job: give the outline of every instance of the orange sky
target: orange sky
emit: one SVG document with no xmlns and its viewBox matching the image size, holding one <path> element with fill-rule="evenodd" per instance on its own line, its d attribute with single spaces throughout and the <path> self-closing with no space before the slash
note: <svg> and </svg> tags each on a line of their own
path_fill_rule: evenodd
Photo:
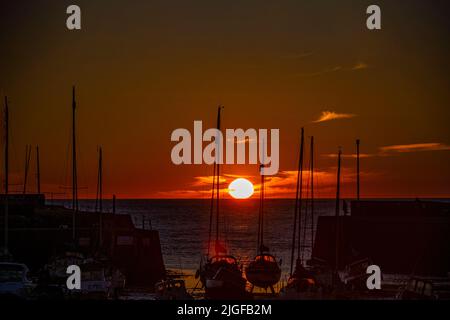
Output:
<svg viewBox="0 0 450 320">
<path fill-rule="evenodd" d="M 194 120 L 203 120 L 205 129 L 214 126 L 217 104 L 224 104 L 223 128 L 280 128 L 280 173 L 268 181 L 268 197 L 292 197 L 297 159 L 300 127 L 305 126 L 306 140 L 314 134 L 316 145 L 317 197 L 333 197 L 335 192 L 336 153 L 340 145 L 343 150 L 343 197 L 354 197 L 355 176 L 354 141 L 361 138 L 362 195 L 368 197 L 446 197 L 450 195 L 449 144 L 449 23 L 445 14 L 445 4 L 438 2 L 431 5 L 426 1 L 379 1 L 383 16 L 381 31 L 372 32 L 365 29 L 365 8 L 372 2 L 336 1 L 280 1 L 275 3 L 214 1 L 177 2 L 151 1 L 77 1 L 82 10 L 82 31 L 68 31 L 65 27 L 65 2 L 50 3 L 19 0 L 1 3 L 0 36 L 0 94 L 9 96 L 11 119 L 11 190 L 21 190 L 26 144 L 40 145 L 42 188 L 45 192 L 68 192 L 63 187 L 70 184 L 70 147 L 71 85 L 77 85 L 78 107 L 79 175 L 80 197 L 94 197 L 96 189 L 97 145 L 103 146 L 105 198 L 115 193 L 120 198 L 169 197 L 209 197 L 208 177 L 213 168 L 205 165 L 174 166 L 170 159 L 172 129 L 181 128 L 192 130 Z M 225 186 L 233 176 L 243 176 L 257 184 L 259 179 L 256 165 L 225 165 Z M 34 191 L 34 161 L 30 173 L 29 191 Z"/>
</svg>

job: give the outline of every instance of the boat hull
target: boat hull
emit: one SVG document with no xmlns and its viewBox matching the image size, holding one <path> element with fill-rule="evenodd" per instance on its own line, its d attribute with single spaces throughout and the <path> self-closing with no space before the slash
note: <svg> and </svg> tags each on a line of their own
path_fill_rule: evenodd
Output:
<svg viewBox="0 0 450 320">
<path fill-rule="evenodd" d="M 246 287 L 246 280 L 243 278 L 241 270 L 234 259 L 230 259 L 230 257 L 217 257 L 213 260 L 209 261 L 203 266 L 201 274 L 201 279 L 205 289 L 205 297 L 208 299 L 245 299 L 248 295 L 245 289 Z"/>
<path fill-rule="evenodd" d="M 261 259 L 259 255 L 256 259 L 249 264 L 246 270 L 246 278 L 252 285 L 263 288 L 267 288 L 272 286 L 279 282 L 281 275 L 281 270 L 277 263 L 274 259 L 269 261 Z"/>
</svg>

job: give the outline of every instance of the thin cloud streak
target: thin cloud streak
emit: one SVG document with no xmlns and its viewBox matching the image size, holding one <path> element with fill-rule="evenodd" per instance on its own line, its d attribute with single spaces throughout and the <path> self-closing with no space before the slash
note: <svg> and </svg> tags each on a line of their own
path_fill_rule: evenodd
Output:
<svg viewBox="0 0 450 320">
<path fill-rule="evenodd" d="M 313 121 L 313 123 L 317 123 L 334 120 L 339 119 L 352 118 L 357 116 L 355 114 L 341 113 L 337 113 L 333 111 L 323 111 L 319 118 Z"/>
<path fill-rule="evenodd" d="M 425 151 L 441 151 L 450 150 L 450 146 L 443 143 L 434 142 L 432 143 L 421 143 L 398 145 L 394 145 L 379 147 L 379 152 L 370 154 L 371 153 L 361 153 L 359 158 L 382 157 L 391 156 L 400 153 L 427 152 Z M 322 154 L 322 157 L 331 158 L 337 158 L 338 154 L 336 153 L 331 153 L 329 154 Z M 344 158 L 355 158 L 358 156 L 355 154 L 342 154 L 341 156 Z"/>
<path fill-rule="evenodd" d="M 359 62 L 355 64 L 351 69 L 352 70 L 360 70 L 367 69 L 369 67 L 368 64 L 367 64 L 363 62 Z"/>
<path fill-rule="evenodd" d="M 288 55 L 283 56 L 283 58 L 292 59 L 301 59 L 312 56 L 313 54 L 313 52 L 311 51 L 304 51 L 306 52 L 299 53 L 295 53 Z"/>
<path fill-rule="evenodd" d="M 227 141 L 232 142 L 234 142 L 236 144 L 243 144 L 247 143 L 254 142 L 257 140 L 253 139 L 247 137 L 245 138 L 240 140 L 236 139 L 227 139 Z"/>
<path fill-rule="evenodd" d="M 368 158 L 376 156 L 376 154 L 374 154 L 360 153 L 360 158 Z M 331 158 L 337 158 L 338 156 L 338 154 L 336 153 L 331 153 L 329 154 L 325 154 L 321 155 L 324 157 Z M 357 154 L 341 154 L 341 157 L 344 158 L 357 158 Z"/>
<path fill-rule="evenodd" d="M 450 146 L 442 143 L 417 143 L 415 144 L 393 145 L 381 147 L 380 150 L 381 153 L 405 153 L 412 152 L 433 151 L 450 150 Z"/>
<path fill-rule="evenodd" d="M 340 65 L 328 68 L 320 71 L 308 73 L 303 73 L 297 74 L 297 76 L 306 77 L 313 77 L 323 75 L 340 71 L 358 71 L 363 70 L 369 68 L 369 66 L 367 63 L 363 62 L 360 61 L 353 65 L 354 66 L 346 67 L 340 66 Z"/>
<path fill-rule="evenodd" d="M 321 71 L 309 73 L 305 73 L 297 74 L 297 76 L 306 77 L 311 77 L 318 76 L 330 73 L 336 72 L 343 69 L 342 68 L 341 66 L 334 66 L 336 67 L 326 69 Z"/>
</svg>

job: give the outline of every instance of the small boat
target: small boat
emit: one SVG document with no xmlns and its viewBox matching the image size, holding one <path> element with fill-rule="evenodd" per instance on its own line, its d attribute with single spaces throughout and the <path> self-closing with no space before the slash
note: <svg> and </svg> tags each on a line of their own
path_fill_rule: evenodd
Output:
<svg viewBox="0 0 450 320">
<path fill-rule="evenodd" d="M 220 204 L 219 200 L 220 190 L 220 164 L 215 160 L 211 199 L 209 234 L 206 258 L 201 261 L 199 269 L 196 274 L 196 278 L 200 278 L 201 283 L 205 289 L 205 298 L 210 299 L 244 299 L 249 296 L 246 290 L 246 281 L 242 274 L 242 268 L 234 256 L 227 254 L 226 246 L 220 241 L 219 219 L 220 213 Z M 215 244 L 214 248 L 215 254 L 210 256 L 212 244 L 214 210 L 215 208 Z M 224 107 L 218 106 L 217 129 L 220 130 L 221 110 Z"/>
<path fill-rule="evenodd" d="M 101 299 L 107 299 L 113 296 L 114 291 L 113 288 L 112 277 L 108 274 L 106 269 L 102 264 L 94 262 L 90 262 L 84 264 L 80 266 L 81 272 L 81 288 L 80 292 L 84 298 Z"/>
<path fill-rule="evenodd" d="M 324 286 L 324 282 L 331 282 L 331 273 L 323 272 L 317 269 L 311 270 L 304 267 L 298 259 L 297 264 L 293 273 L 288 279 L 287 283 L 280 291 L 280 298 L 288 300 L 315 300 L 330 299 Z"/>
<path fill-rule="evenodd" d="M 435 277 L 415 276 L 411 276 L 407 282 L 406 285 L 400 288 L 397 295 L 397 299 L 406 300 L 450 300 L 450 273 L 445 277 Z"/>
<path fill-rule="evenodd" d="M 258 253 L 252 262 L 251 261 L 245 271 L 247 280 L 252 284 L 252 291 L 255 286 L 265 289 L 270 288 L 273 295 L 275 292 L 273 286 L 278 283 L 281 277 L 281 270 L 274 256 L 269 253 L 269 248 L 265 246 L 263 242 L 264 226 L 264 176 L 261 172 L 260 208 L 259 211 L 258 236 L 258 240 L 257 251 Z M 263 166 L 261 166 L 262 171 Z"/>
<path fill-rule="evenodd" d="M 228 255 L 217 255 L 210 258 L 203 266 L 201 272 L 203 280 L 202 281 L 205 287 L 206 297 L 210 299 L 244 299 L 247 295 L 245 289 L 246 281 L 242 276 L 242 269 L 235 257 Z"/>
<path fill-rule="evenodd" d="M 367 269 L 372 263 L 369 258 L 363 258 L 346 265 L 343 271 L 339 272 L 339 277 L 347 289 L 354 290 L 365 290 L 367 287 L 366 283 L 368 275 L 367 273 Z"/>
<path fill-rule="evenodd" d="M 193 300 L 192 296 L 187 292 L 185 285 L 185 281 L 180 279 L 168 279 L 157 282 L 155 285 L 155 292 L 159 300 Z"/>
<path fill-rule="evenodd" d="M 55 256 L 51 258 L 48 264 L 46 264 L 40 274 L 45 274 L 45 277 L 49 279 L 50 282 L 57 283 L 65 284 L 67 277 L 67 267 L 71 265 L 80 265 L 84 263 L 85 257 L 80 253 L 76 251 L 67 251 L 62 254 Z"/>
<path fill-rule="evenodd" d="M 311 240 L 309 247 L 312 251 L 314 236 L 313 228 L 314 222 L 314 137 L 311 137 L 310 166 L 310 185 L 311 197 L 309 215 L 308 214 L 308 203 L 304 206 L 306 210 L 303 215 L 302 190 L 303 192 L 303 166 L 304 144 L 304 130 L 302 127 L 301 131 L 299 160 L 298 164 L 296 192 L 294 215 L 292 243 L 291 252 L 290 275 L 286 286 L 281 291 L 281 297 L 291 299 L 322 299 L 322 286 L 324 282 L 331 282 L 330 272 L 325 263 L 321 265 L 315 263 L 313 268 L 309 265 L 304 266 L 305 254 L 305 249 L 309 246 L 306 242 L 306 234 L 309 229 Z M 295 250 L 297 247 L 297 258 L 295 258 Z"/>
<path fill-rule="evenodd" d="M 29 271 L 27 266 L 23 264 L 19 263 L 7 262 L 0 262 L 0 295 L 1 299 L 25 299 L 29 298 L 31 293 L 34 288 L 33 282 L 28 279 L 28 273 Z"/>
<path fill-rule="evenodd" d="M 270 288 L 272 293 L 275 293 L 273 287 L 280 280 L 281 274 L 281 270 L 274 256 L 266 253 L 261 254 L 256 256 L 252 262 L 248 266 L 246 270 L 246 276 L 249 282 L 255 286 L 260 287 L 265 289 Z"/>
<path fill-rule="evenodd" d="M 432 300 L 437 299 L 433 291 L 433 283 L 428 280 L 414 277 L 409 280 L 407 284 L 404 288 L 399 291 L 398 298 L 401 300 Z"/>
<path fill-rule="evenodd" d="M 101 257 L 93 258 L 87 258 L 79 252 L 73 251 L 68 251 L 63 255 L 57 256 L 52 259 L 50 263 L 46 265 L 40 273 L 41 290 L 44 292 L 51 290 L 53 293 L 58 287 L 67 298 L 86 298 L 101 299 L 118 298 L 119 294 L 125 289 L 125 276 L 116 268 L 112 267 L 108 260 Z M 68 290 L 66 286 L 67 274 L 66 270 L 69 265 L 76 265 L 80 267 L 81 273 L 81 289 Z"/>
</svg>

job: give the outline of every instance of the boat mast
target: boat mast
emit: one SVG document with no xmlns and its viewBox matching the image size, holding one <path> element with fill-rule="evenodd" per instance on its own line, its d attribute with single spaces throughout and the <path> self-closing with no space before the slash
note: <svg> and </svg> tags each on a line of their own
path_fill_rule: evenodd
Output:
<svg viewBox="0 0 450 320">
<path fill-rule="evenodd" d="M 213 221 L 214 201 L 215 190 L 216 170 L 216 162 L 214 162 L 213 165 L 213 178 L 211 195 L 210 212 L 209 230 L 208 243 L 207 253 L 207 257 L 209 257 L 211 245 L 212 229 Z"/>
<path fill-rule="evenodd" d="M 98 151 L 99 155 L 98 164 L 98 175 L 97 188 L 96 205 L 96 209 L 99 213 L 99 243 L 100 247 L 102 246 L 103 242 L 103 223 L 102 202 L 102 151 L 102 147 L 99 147 Z"/>
<path fill-rule="evenodd" d="M 339 267 L 339 247 L 340 249 L 339 242 L 340 238 L 339 235 L 340 231 L 339 226 L 339 222 L 340 200 L 340 182 L 341 160 L 341 152 L 342 154 L 341 148 L 339 148 L 338 155 L 337 179 L 336 203 L 335 214 L 335 228 L 336 226 L 335 235 L 336 239 L 335 240 L 335 268 L 336 274 L 337 276 L 337 271 Z"/>
<path fill-rule="evenodd" d="M 290 274 L 293 274 L 294 255 L 295 249 L 296 236 L 297 218 L 298 220 L 298 224 L 299 236 L 298 240 L 299 242 L 298 249 L 297 258 L 300 258 L 300 236 L 301 218 L 302 196 L 302 186 L 303 164 L 303 156 L 304 134 L 304 128 L 301 128 L 300 151 L 298 164 L 297 179 L 296 193 L 294 213 L 293 234 L 292 240 L 291 257 Z"/>
<path fill-rule="evenodd" d="M 96 199 L 95 210 L 98 212 L 102 212 L 102 164 L 102 147 L 98 147 L 98 156 L 99 154 L 98 163 L 98 171 L 97 190 Z"/>
<path fill-rule="evenodd" d="M 264 166 L 265 165 L 261 164 L 260 169 L 261 178 L 260 199 L 259 219 L 258 228 L 258 241 L 257 254 L 262 254 L 263 252 L 264 247 L 263 240 L 264 240 L 263 236 L 264 226 L 263 228 L 264 222 L 264 200 L 265 194 L 264 196 L 265 190 L 265 177 L 262 173 Z"/>
<path fill-rule="evenodd" d="M 78 205 L 77 182 L 77 175 L 76 152 L 76 117 L 76 112 L 75 87 L 73 85 L 72 92 L 72 208 L 73 212 L 72 219 L 72 237 L 75 241 L 76 233 L 76 215 L 78 211 Z"/>
<path fill-rule="evenodd" d="M 360 151 L 359 147 L 360 145 L 360 141 L 358 138 L 356 141 L 357 160 L 357 199 L 359 202 L 360 198 Z"/>
<path fill-rule="evenodd" d="M 36 149 L 36 170 L 37 188 L 37 193 L 39 194 L 41 193 L 40 178 L 40 166 L 39 151 L 39 147 L 37 144 Z"/>
<path fill-rule="evenodd" d="M 216 247 L 220 246 L 219 245 L 219 217 L 220 211 L 219 213 L 220 183 L 220 156 L 221 158 L 220 150 L 220 146 L 222 142 L 221 140 L 220 142 L 221 137 L 220 134 L 219 134 L 216 140 L 216 148 L 215 152 L 216 158 L 215 164 L 216 162 L 216 218 Z M 217 122 L 217 129 L 220 133 L 221 131 L 221 110 L 224 106 L 219 105 L 218 109 Z"/>
<path fill-rule="evenodd" d="M 311 143 L 310 156 L 310 171 L 311 177 L 310 181 L 311 185 L 311 213 L 310 211 L 311 217 L 311 259 L 312 257 L 312 252 L 314 244 L 314 138 L 315 137 L 311 136 L 311 140 L 310 145 Z"/>
<path fill-rule="evenodd" d="M 27 178 L 28 177 L 29 165 L 31 157 L 31 145 L 26 145 L 25 164 L 24 179 L 23 190 L 23 194 L 26 194 Z"/>
<path fill-rule="evenodd" d="M 5 117 L 5 148 L 4 153 L 5 179 L 4 186 L 5 194 L 8 194 L 8 190 L 9 182 L 8 184 L 9 168 L 9 154 L 8 156 L 9 150 L 9 115 L 8 100 L 6 95 L 4 99 L 5 103 L 5 109 L 4 113 Z"/>
<path fill-rule="evenodd" d="M 8 184 L 9 168 L 9 117 L 8 100 L 6 95 L 4 99 L 5 103 L 5 112 L 4 110 L 5 118 L 5 144 L 4 157 L 5 155 L 4 163 L 5 169 L 5 183 L 4 187 L 5 195 L 5 204 L 4 225 L 4 254 L 7 255 L 8 253 L 8 223 L 9 207 L 8 202 L 9 198 L 8 194 L 8 190 L 9 182 Z"/>
</svg>

